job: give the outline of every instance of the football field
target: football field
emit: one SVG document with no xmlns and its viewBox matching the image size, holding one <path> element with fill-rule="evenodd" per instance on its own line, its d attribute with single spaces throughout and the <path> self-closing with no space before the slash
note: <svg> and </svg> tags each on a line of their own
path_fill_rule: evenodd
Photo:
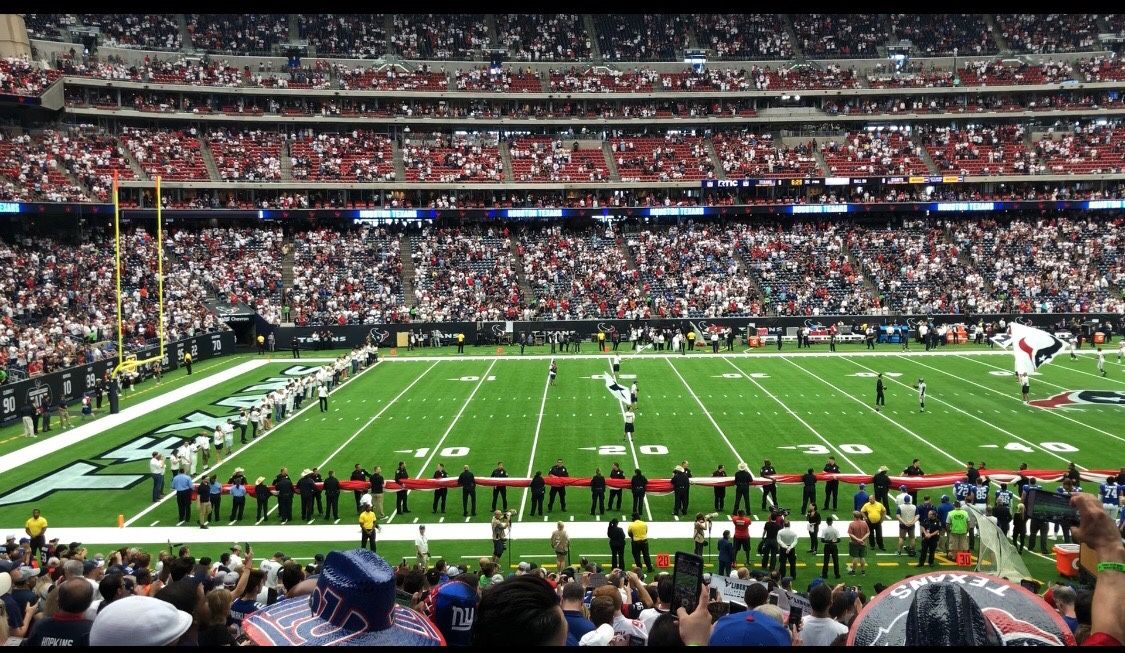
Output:
<svg viewBox="0 0 1125 653">
<path fill-rule="evenodd" d="M 670 477 L 673 467 L 687 460 L 694 476 L 709 476 L 721 462 L 731 475 L 742 461 L 756 474 L 765 458 L 782 474 L 821 469 L 829 455 L 835 456 L 842 472 L 872 474 L 885 464 L 895 476 L 917 456 L 927 474 L 960 470 L 969 459 L 992 469 L 1014 469 L 1023 462 L 1033 469 L 1062 469 L 1071 461 L 1086 469 L 1115 469 L 1123 465 L 1125 368 L 1110 358 L 1107 378 L 1096 374 L 1091 356 L 1058 359 L 1032 380 L 1032 398 L 1054 408 L 1024 405 L 1011 372 L 1011 354 L 960 349 L 902 354 L 888 350 L 872 355 L 855 348 L 837 354 L 777 352 L 675 355 L 624 352 L 619 382 L 639 384 L 635 438 L 623 438 L 623 404 L 606 389 L 605 375 L 611 371 L 608 353 L 558 354 L 559 376 L 554 386 L 546 382 L 550 356 L 539 354 L 491 356 L 402 356 L 384 360 L 351 379 L 332 394 L 329 413 L 320 412 L 315 402 L 249 445 L 240 445 L 212 470 L 225 482 L 236 466 L 271 481 L 283 465 L 295 481 L 304 467 L 316 467 L 346 480 L 356 462 L 371 471 L 377 464 L 389 480 L 400 460 L 414 478 L 430 478 L 439 462 L 455 478 L 466 464 L 479 477 L 487 476 L 500 460 L 512 477 L 528 477 L 562 459 L 571 476 L 591 476 L 597 467 L 606 475 L 617 461 L 629 477 L 638 466 L 649 479 Z M 73 431 L 7 454 L 0 466 L 0 525 L 17 532 L 33 507 L 39 507 L 54 528 L 115 526 L 119 514 L 130 527 L 175 526 L 176 506 L 172 496 L 153 504 L 147 466 L 153 448 L 169 452 L 177 442 L 254 402 L 286 379 L 306 372 L 316 361 L 256 360 L 222 368 L 230 378 L 206 377 L 180 393 L 157 393 L 120 424 L 83 426 L 95 432 L 77 439 Z M 392 513 L 384 523 L 488 522 L 492 488 L 478 487 L 476 516 L 462 517 L 461 490 L 451 488 L 446 514 L 433 515 L 430 492 L 411 492 L 409 516 Z M 568 488 L 566 510 L 556 504 L 546 517 L 531 517 L 524 488 L 508 488 L 508 502 L 520 521 L 592 521 L 588 489 Z M 648 495 L 645 517 L 658 522 L 673 521 L 671 496 Z M 689 512 L 713 510 L 713 490 L 692 487 Z M 779 505 L 800 511 L 800 486 L 779 486 Z M 881 371 L 887 383 L 885 410 L 874 411 L 875 377 Z M 846 520 L 855 486 L 842 483 L 839 514 Z M 347 492 L 340 502 L 345 524 L 354 521 L 354 502 Z M 914 385 L 922 377 L 928 386 L 925 412 L 921 413 Z M 76 440 L 50 450 L 43 448 L 62 436 Z M 755 487 L 751 496 L 755 514 L 763 496 Z M 387 513 L 394 509 L 393 496 L 386 497 Z"/>
</svg>

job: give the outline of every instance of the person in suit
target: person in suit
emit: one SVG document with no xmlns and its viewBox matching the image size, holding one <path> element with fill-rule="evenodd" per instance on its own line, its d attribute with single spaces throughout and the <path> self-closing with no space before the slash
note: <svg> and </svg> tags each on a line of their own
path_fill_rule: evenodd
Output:
<svg viewBox="0 0 1125 653">
<path fill-rule="evenodd" d="M 610 520 L 607 530 L 607 534 L 611 555 L 611 569 L 625 569 L 624 551 L 626 538 L 624 530 L 619 525 L 617 517 Z"/>
<path fill-rule="evenodd" d="M 458 478 L 458 485 L 462 488 L 463 506 L 463 516 L 470 516 L 469 503 L 472 503 L 471 515 L 475 517 L 476 503 L 476 489 L 475 476 L 470 470 L 469 466 L 465 465 L 462 472 Z"/>
</svg>

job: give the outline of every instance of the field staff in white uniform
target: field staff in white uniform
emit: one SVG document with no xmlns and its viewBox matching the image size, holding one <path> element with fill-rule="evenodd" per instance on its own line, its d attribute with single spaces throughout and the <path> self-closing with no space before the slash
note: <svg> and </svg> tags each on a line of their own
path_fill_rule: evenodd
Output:
<svg viewBox="0 0 1125 653">
<path fill-rule="evenodd" d="M 633 435 L 635 428 L 635 414 L 630 407 L 624 413 L 624 439 L 628 440 Z"/>
</svg>

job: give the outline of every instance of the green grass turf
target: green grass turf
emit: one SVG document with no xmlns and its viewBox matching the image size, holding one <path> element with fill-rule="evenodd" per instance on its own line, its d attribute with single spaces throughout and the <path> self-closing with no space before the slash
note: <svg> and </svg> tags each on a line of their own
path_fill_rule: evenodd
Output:
<svg viewBox="0 0 1125 653">
<path fill-rule="evenodd" d="M 917 571 L 913 566 L 914 560 L 904 555 L 898 558 L 889 547 L 890 553 L 877 556 L 873 561 L 869 554 L 867 576 L 848 576 L 846 550 L 841 558 L 841 578 L 850 585 L 859 585 L 871 597 L 875 583 L 892 584 Z M 257 562 L 279 551 L 303 563 L 311 563 L 315 554 L 354 548 L 359 545 L 358 536 L 355 541 L 313 543 L 301 542 L 264 542 L 250 541 Z M 478 559 L 491 555 L 491 542 L 479 541 L 470 543 L 430 540 L 430 564 L 442 557 L 450 564 L 467 565 L 470 570 L 479 570 Z M 555 569 L 555 556 L 547 540 L 531 541 L 515 539 L 511 543 L 511 564 L 506 551 L 503 563 L 505 568 L 513 571 L 520 560 L 535 562 L 551 571 Z M 573 539 L 571 563 L 577 563 L 580 556 L 608 567 L 610 562 L 609 548 L 605 540 Z M 806 553 L 807 547 L 802 542 L 798 547 L 797 589 L 803 591 L 811 579 L 820 573 L 823 556 Z M 393 565 L 404 559 L 412 566 L 416 561 L 413 544 L 408 542 L 378 542 L 377 551 Z M 1024 560 L 1033 578 L 1045 582 L 1059 579 L 1054 562 L 1035 555 L 1025 555 Z M 686 539 L 652 539 L 651 548 L 654 564 L 656 552 L 693 551 L 692 541 Z M 138 546 L 149 553 L 167 549 L 168 543 L 145 543 L 129 542 L 118 545 L 90 545 L 89 556 L 99 552 L 107 554 L 123 546 Z M 190 554 L 196 557 L 208 556 L 217 560 L 220 554 L 227 551 L 230 543 L 218 544 L 190 544 Z M 713 574 L 717 568 L 713 547 L 705 553 L 705 569 Z M 938 570 L 958 570 L 951 562 L 939 558 Z M 756 555 L 751 558 L 751 569 L 760 569 L 760 558 Z M 627 546 L 626 563 L 632 566 L 632 559 Z M 830 566 L 828 573 L 829 578 L 835 580 Z M 657 571 L 673 571 L 669 568 Z"/>
<path fill-rule="evenodd" d="M 216 473 L 225 481 L 235 466 L 245 467 L 248 476 L 273 478 L 283 464 L 295 477 L 302 468 L 316 466 L 345 478 L 354 463 L 381 467 L 389 479 L 398 460 L 404 460 L 411 475 L 429 478 L 440 461 L 454 477 L 465 463 L 483 477 L 502 459 L 512 477 L 546 470 L 561 456 L 573 476 L 589 476 L 598 465 L 607 475 L 611 462 L 619 461 L 629 476 L 638 463 L 649 478 L 669 477 L 674 466 L 687 458 L 695 475 L 708 476 L 719 462 L 732 474 L 740 456 L 755 473 L 765 457 L 782 473 L 821 468 L 828 453 L 835 454 L 843 471 L 873 473 L 884 463 L 894 475 L 918 456 L 927 473 L 956 470 L 964 460 L 986 461 L 989 468 L 1062 468 L 1069 460 L 1090 468 L 1118 468 L 1124 463 L 1120 406 L 1088 406 L 1079 410 L 1049 411 L 1024 406 L 1013 377 L 991 374 L 1010 371 L 1010 357 L 898 356 L 898 346 L 882 346 L 892 356 L 852 356 L 858 345 L 831 357 L 808 356 L 787 347 L 785 358 L 737 355 L 728 359 L 701 352 L 684 357 L 626 356 L 622 374 L 636 374 L 640 390 L 636 436 L 632 444 L 623 441 L 620 406 L 596 376 L 610 371 L 608 359 L 569 359 L 561 353 L 558 385 L 546 387 L 546 360 L 519 360 L 518 354 L 480 360 L 411 360 L 406 350 L 332 394 L 332 411 L 324 415 L 314 406 L 220 465 Z M 3 488 L 17 487 L 76 460 L 87 460 L 196 409 L 223 411 L 212 403 L 224 397 L 261 394 L 242 391 L 294 364 L 279 351 L 274 363 L 4 474 Z M 150 506 L 150 480 L 128 490 L 65 491 L 34 502 L 56 526 L 112 526 L 120 513 L 128 519 Z M 1125 367 L 1109 361 L 1110 378 L 1096 377 L 1092 358 L 1059 358 L 1031 382 L 1034 399 L 1076 389 L 1125 390 Z M 570 488 L 565 513 L 558 505 L 545 517 L 530 517 L 522 489 L 508 489 L 509 508 L 524 508 L 522 520 L 589 519 L 589 491 Z M 437 520 L 430 512 L 431 493 L 411 496 L 411 516 L 395 515 L 392 522 Z M 874 379 L 862 376 L 874 370 L 902 375 L 889 378 L 885 412 L 873 411 Z M 649 495 L 647 516 L 658 521 L 672 520 L 672 497 Z M 166 501 L 136 524 L 175 523 L 175 502 Z M 33 505 L 0 506 L 0 524 L 21 525 Z M 696 487 L 691 491 L 691 512 L 712 510 L 712 490 Z M 463 542 L 438 553 L 472 555 L 487 552 L 489 542 Z M 926 414 L 919 413 L 913 382 L 924 375 L 930 388 Z M 799 511 L 800 487 L 779 486 L 779 503 Z M 476 522 L 487 522 L 492 491 L 479 487 Z M 111 465 L 103 473 L 145 473 L 146 460 Z M 854 486 L 843 484 L 837 514 L 846 521 Z M 461 519 L 461 492 L 453 488 L 445 517 Z M 382 544 L 398 558 L 409 543 Z M 752 512 L 761 516 L 761 494 L 754 490 Z M 1051 564 L 1034 556 L 1024 556 L 1029 565 Z M 349 499 L 344 497 L 344 517 L 350 520 Z M 623 507 L 628 512 L 631 499 L 626 491 Z M 952 493 L 946 488 L 935 488 L 930 494 Z M 489 347 L 466 353 L 494 353 Z"/>
</svg>

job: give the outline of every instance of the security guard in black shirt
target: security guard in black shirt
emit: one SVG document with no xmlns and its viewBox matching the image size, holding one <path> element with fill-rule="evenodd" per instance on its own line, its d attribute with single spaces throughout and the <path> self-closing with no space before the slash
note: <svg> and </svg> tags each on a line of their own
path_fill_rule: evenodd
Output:
<svg viewBox="0 0 1125 653">
<path fill-rule="evenodd" d="M 831 496 L 831 509 L 836 511 L 838 498 L 839 484 L 839 480 L 828 480 L 825 486 L 825 500 L 823 510 L 829 510 L 829 499 Z M 823 469 L 824 473 L 840 473 L 840 469 L 836 462 L 834 457 L 829 457 Z"/>
<path fill-rule="evenodd" d="M 284 467 L 272 483 L 278 497 L 278 514 L 282 524 L 292 520 L 292 506 L 294 494 L 294 486 Z"/>
<path fill-rule="evenodd" d="M 604 502 L 606 486 L 605 476 L 604 478 L 599 467 L 595 469 L 595 473 L 591 480 L 591 484 L 592 500 L 590 514 L 592 515 L 605 514 L 605 509 Z"/>
<path fill-rule="evenodd" d="M 475 516 L 476 503 L 475 476 L 469 469 L 469 465 L 465 465 L 463 471 L 458 478 L 458 485 L 462 488 L 463 504 L 463 516 L 470 516 L 468 504 L 472 502 L 472 508 L 471 515 Z"/>
<path fill-rule="evenodd" d="M 767 508 L 767 496 L 772 501 L 772 505 L 777 506 L 776 484 L 772 482 L 770 484 L 763 486 L 763 492 L 761 506 L 763 510 Z M 776 472 L 768 459 L 765 459 L 760 469 L 760 476 L 764 477 L 776 475 Z"/>
<path fill-rule="evenodd" d="M 803 485 L 803 492 L 801 512 L 805 513 L 810 502 L 815 508 L 816 502 L 815 490 L 817 481 L 813 468 L 808 468 L 807 472 L 801 477 Z"/>
<path fill-rule="evenodd" d="M 360 464 L 356 464 L 354 469 L 349 478 L 349 480 L 362 482 L 366 481 L 370 478 L 370 474 L 362 468 Z M 363 494 L 362 490 L 353 490 L 355 501 L 357 515 L 360 511 L 360 500 Z"/>
<path fill-rule="evenodd" d="M 544 515 L 543 508 L 543 501 L 545 494 L 545 482 L 540 471 L 536 471 L 530 483 L 531 497 L 531 510 L 530 515 L 535 516 L 537 509 L 540 516 Z"/>
<path fill-rule="evenodd" d="M 396 491 L 396 510 L 401 514 L 409 514 L 408 503 L 408 491 L 404 488 Z M 400 461 L 394 475 L 394 479 L 397 483 L 410 478 L 409 474 L 405 467 L 404 461 Z"/>
<path fill-rule="evenodd" d="M 609 511 L 621 511 L 623 488 L 611 488 L 609 491 Z M 609 478 L 623 480 L 626 476 L 619 463 L 613 462 Z"/>
<path fill-rule="evenodd" d="M 446 503 L 448 490 L 445 486 L 434 490 L 433 505 L 433 513 L 436 515 L 440 501 L 440 511 L 444 514 L 446 510 Z M 433 475 L 432 479 L 441 479 L 448 478 L 449 474 L 444 470 L 444 465 L 439 463 L 436 470 Z"/>
<path fill-rule="evenodd" d="M 548 500 L 548 510 L 552 510 L 557 495 L 559 499 L 561 510 L 566 512 L 566 492 L 565 487 L 559 486 L 552 486 L 550 492 Z M 569 474 L 561 458 L 558 458 L 554 466 L 549 471 L 548 476 L 565 477 L 569 477 Z"/>
<path fill-rule="evenodd" d="M 644 502 L 647 486 L 647 479 L 638 467 L 631 479 L 630 485 L 633 499 L 632 513 L 640 514 L 643 512 Z"/>
<path fill-rule="evenodd" d="M 753 480 L 752 474 L 748 471 L 748 466 L 744 462 L 738 464 L 738 471 L 734 474 L 735 498 L 733 512 L 737 513 L 742 502 L 745 502 L 745 510 L 750 510 L 749 501 L 749 489 Z"/>
<path fill-rule="evenodd" d="M 323 489 L 327 504 L 327 513 L 325 517 L 330 520 L 339 521 L 338 504 L 341 491 L 339 479 L 336 478 L 333 470 L 329 470 L 328 477 L 323 480 Z"/>
<path fill-rule="evenodd" d="M 915 458 L 912 462 L 911 465 L 905 468 L 902 473 L 904 476 L 917 477 L 924 476 L 924 472 L 919 465 L 919 459 Z M 917 490 L 909 491 L 913 504 L 917 506 Z"/>
<path fill-rule="evenodd" d="M 322 490 L 314 488 L 313 498 L 315 502 L 317 514 L 321 516 L 324 514 L 322 498 Z M 319 472 L 318 468 L 312 468 L 312 472 L 311 477 L 314 483 L 323 483 L 324 480 L 322 476 Z"/>
<path fill-rule="evenodd" d="M 720 512 L 725 509 L 726 486 L 714 486 L 714 510 Z M 713 477 L 727 477 L 728 475 L 724 465 L 720 464 L 712 474 Z"/>
<path fill-rule="evenodd" d="M 671 481 L 674 491 L 674 515 L 687 514 L 687 499 L 688 487 L 690 482 L 681 465 L 674 468 Z"/>
<path fill-rule="evenodd" d="M 492 496 L 492 512 L 496 511 L 497 501 L 499 497 L 502 501 L 502 510 L 506 512 L 508 510 L 506 494 L 507 486 L 494 486 Z M 492 471 L 490 476 L 494 478 L 506 478 L 509 476 L 504 467 L 502 462 L 498 462 L 496 468 Z"/>
</svg>

